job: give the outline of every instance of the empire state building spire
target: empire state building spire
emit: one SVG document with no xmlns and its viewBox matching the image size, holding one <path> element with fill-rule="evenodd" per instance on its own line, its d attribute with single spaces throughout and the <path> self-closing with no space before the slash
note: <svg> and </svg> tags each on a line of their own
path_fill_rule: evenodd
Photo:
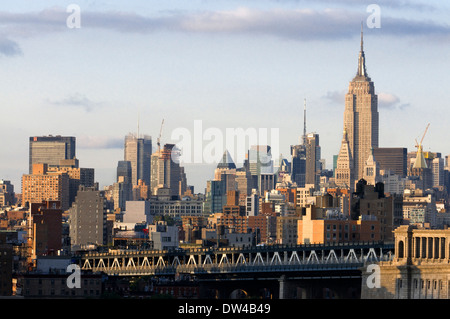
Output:
<svg viewBox="0 0 450 319">
<path fill-rule="evenodd" d="M 359 54 L 358 63 L 358 67 L 357 76 L 368 77 L 365 64 L 365 56 L 363 48 L 363 23 L 361 23 L 361 46 Z"/>
</svg>

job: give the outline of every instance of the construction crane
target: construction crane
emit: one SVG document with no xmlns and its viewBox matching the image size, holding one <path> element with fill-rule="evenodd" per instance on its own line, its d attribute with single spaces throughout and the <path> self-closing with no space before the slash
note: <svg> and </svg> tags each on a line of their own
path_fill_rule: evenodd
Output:
<svg viewBox="0 0 450 319">
<path fill-rule="evenodd" d="M 158 153 L 160 150 L 160 140 L 162 135 L 162 131 L 164 122 L 164 119 L 163 119 L 161 124 L 160 131 L 159 135 L 157 139 Z"/>
<path fill-rule="evenodd" d="M 428 124 L 423 135 L 421 140 L 419 144 L 417 141 L 417 139 L 415 139 L 416 143 L 416 146 L 414 147 L 419 148 L 423 147 L 422 146 L 422 143 L 425 136 L 430 125 L 430 123 L 428 123 Z"/>
</svg>

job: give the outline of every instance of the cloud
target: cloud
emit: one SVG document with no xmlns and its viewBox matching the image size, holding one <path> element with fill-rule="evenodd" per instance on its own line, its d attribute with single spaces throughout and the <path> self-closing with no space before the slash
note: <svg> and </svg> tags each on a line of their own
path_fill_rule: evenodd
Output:
<svg viewBox="0 0 450 319">
<path fill-rule="evenodd" d="M 377 93 L 378 101 L 378 108 L 381 109 L 391 110 L 396 109 L 402 109 L 406 108 L 410 106 L 410 104 L 401 102 L 399 97 L 393 94 L 384 92 L 379 92 L 381 93 Z M 328 91 L 323 98 L 333 103 L 340 105 L 345 105 L 345 96 L 347 92 L 344 90 L 340 91 Z"/>
<path fill-rule="evenodd" d="M 401 103 L 400 98 L 393 94 L 389 93 L 382 92 L 377 94 L 378 96 L 378 104 L 379 108 L 388 109 L 403 109 L 408 107 L 411 105 L 408 103 Z"/>
<path fill-rule="evenodd" d="M 263 10 L 254 8 L 242 7 L 231 10 L 203 11 L 190 12 L 180 11 L 173 11 L 146 16 L 134 12 L 114 11 L 102 12 L 86 11 L 81 6 L 81 29 L 95 28 L 119 32 L 138 33 L 146 34 L 161 31 L 214 34 L 238 34 L 267 35 L 304 41 L 328 39 L 342 39 L 357 36 L 359 23 L 370 15 L 364 10 L 345 8 L 337 9 L 333 8 L 317 9 L 286 9 L 276 8 Z M 18 13 L 0 12 L 0 34 L 6 34 L 10 37 L 28 37 L 53 32 L 74 31 L 67 27 L 66 21 L 69 16 L 65 8 L 53 7 L 38 12 Z M 381 21 L 381 31 L 375 34 L 395 36 L 441 36 L 450 37 L 450 26 L 429 20 L 413 20 L 390 17 L 382 12 Z M 354 0 L 340 1 L 351 4 Z"/>
<path fill-rule="evenodd" d="M 7 38 L 1 37 L 0 38 L 0 54 L 7 57 L 18 56 L 23 54 L 22 50 L 17 42 L 11 40 Z"/>
<path fill-rule="evenodd" d="M 122 149 L 124 146 L 124 142 L 123 138 L 115 138 L 100 136 L 78 136 L 77 139 L 77 148 L 88 149 Z"/>
<path fill-rule="evenodd" d="M 438 10 L 434 6 L 430 4 L 425 2 L 421 2 L 405 0 L 379 0 L 375 1 L 371 0 L 312 0 L 283 0 L 286 1 L 301 3 L 305 3 L 309 4 L 312 3 L 316 4 L 333 5 L 348 6 L 353 8 L 356 6 L 367 6 L 374 3 L 383 8 L 398 8 L 402 10 L 409 9 L 422 11 L 426 10 L 429 11 Z M 273 2 L 278 2 L 281 0 L 273 0 Z"/>
<path fill-rule="evenodd" d="M 83 94 L 79 93 L 75 93 L 61 100 L 54 101 L 50 100 L 46 100 L 46 102 L 52 105 L 59 106 L 78 108 L 84 109 L 86 112 L 90 112 L 94 110 L 96 108 L 102 105 L 102 103 L 92 101 L 92 100 L 87 97 Z"/>
<path fill-rule="evenodd" d="M 344 90 L 340 91 L 328 91 L 324 97 L 322 98 L 324 98 L 330 101 L 330 102 L 342 105 L 346 104 L 345 103 L 345 94 L 348 93 Z"/>
</svg>

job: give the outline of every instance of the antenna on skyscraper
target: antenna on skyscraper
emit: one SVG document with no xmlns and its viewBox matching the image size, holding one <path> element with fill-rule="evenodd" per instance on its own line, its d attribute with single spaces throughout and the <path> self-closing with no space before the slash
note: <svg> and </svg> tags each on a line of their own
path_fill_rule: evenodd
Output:
<svg viewBox="0 0 450 319">
<path fill-rule="evenodd" d="M 139 128 L 139 119 L 140 121 L 139 117 L 140 115 L 138 110 L 137 126 L 137 138 L 139 138 L 139 133 L 140 135 Z"/>
<path fill-rule="evenodd" d="M 307 144 L 306 143 L 306 97 L 304 100 L 304 120 L 303 137 L 303 145 Z"/>
</svg>

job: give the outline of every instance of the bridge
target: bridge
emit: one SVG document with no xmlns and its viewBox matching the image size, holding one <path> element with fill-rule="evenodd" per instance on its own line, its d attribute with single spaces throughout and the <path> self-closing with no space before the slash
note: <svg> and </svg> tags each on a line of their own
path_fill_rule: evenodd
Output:
<svg viewBox="0 0 450 319">
<path fill-rule="evenodd" d="M 226 296 L 237 287 L 245 287 L 248 291 L 250 286 L 255 288 L 268 287 L 280 297 L 287 295 L 283 292 L 295 281 L 299 281 L 311 283 L 315 280 L 315 286 L 326 279 L 327 285 L 336 280 L 340 282 L 334 289 L 342 284 L 343 279 L 348 286 L 353 279 L 353 286 L 357 289 L 361 279 L 361 267 L 368 263 L 392 260 L 394 249 L 394 243 L 372 242 L 359 242 L 357 243 L 342 243 L 330 245 L 317 244 L 295 245 L 278 245 L 235 247 L 161 250 L 128 250 L 112 249 L 107 252 L 90 252 L 83 254 L 79 260 L 80 269 L 96 272 L 102 272 L 110 276 L 119 277 L 128 277 L 151 276 L 155 278 L 171 278 L 175 280 L 181 277 L 193 278 L 203 286 L 209 289 L 218 289 L 227 290 Z"/>
<path fill-rule="evenodd" d="M 343 243 L 331 245 L 312 244 L 300 245 L 278 245 L 238 247 L 186 249 L 160 250 L 123 250 L 117 249 L 106 252 L 90 252 L 83 255 L 80 260 L 80 266 L 82 270 L 90 270 L 94 272 L 102 272 L 109 275 L 128 276 L 140 276 L 145 275 L 162 276 L 182 274 L 200 275 L 207 274 L 263 272 L 281 272 L 321 270 L 357 269 L 366 263 L 390 260 L 393 256 L 394 244 L 389 244 L 378 242 L 368 242 L 364 243 Z"/>
</svg>

